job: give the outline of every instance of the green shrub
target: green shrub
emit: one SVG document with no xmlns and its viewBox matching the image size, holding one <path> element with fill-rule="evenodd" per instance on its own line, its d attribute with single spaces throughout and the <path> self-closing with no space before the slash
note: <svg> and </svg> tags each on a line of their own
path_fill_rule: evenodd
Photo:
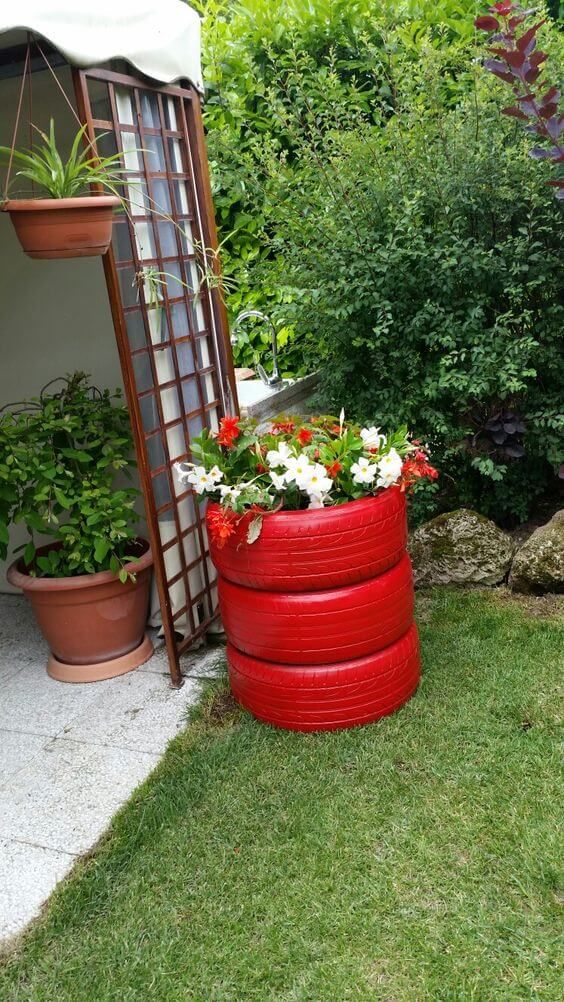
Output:
<svg viewBox="0 0 564 1002">
<path fill-rule="evenodd" d="M 458 503 L 470 504 L 505 522 L 526 518 L 537 497 L 555 486 L 554 472 L 562 458 L 562 372 L 558 341 L 562 323 L 561 218 L 545 184 L 547 170 L 527 157 L 527 141 L 499 111 L 506 101 L 478 65 L 485 49 L 474 39 L 475 0 L 440 0 L 435 5 L 412 0 L 375 4 L 370 0 L 245 0 L 208 0 L 203 4 L 207 94 L 205 111 L 217 214 L 224 243 L 223 266 L 237 286 L 227 299 L 231 316 L 251 305 L 271 313 L 283 330 L 282 366 L 287 373 L 322 367 L 322 405 L 334 411 L 344 403 L 351 417 L 394 425 L 403 421 L 430 440 L 444 473 L 438 493 L 434 484 L 417 496 L 417 518 Z M 254 365 L 266 348 L 267 332 L 245 329 L 236 356 L 238 363 Z M 558 67 L 563 40 L 547 25 L 542 44 Z"/>
<path fill-rule="evenodd" d="M 474 35 L 475 0 L 438 0 L 433 4 L 406 0 L 375 3 L 371 0 L 247 0 L 202 0 L 204 73 L 206 85 L 205 119 L 216 215 L 222 241 L 222 268 L 230 283 L 227 305 L 232 320 L 241 309 L 258 308 L 274 315 L 281 330 L 281 365 L 286 374 L 304 370 L 303 340 L 295 341 L 295 328 L 287 322 L 287 306 L 293 292 L 268 270 L 273 257 L 270 239 L 276 235 L 277 192 L 269 187 L 265 165 L 272 155 L 283 157 L 289 171 L 299 169 L 300 142 L 295 133 L 323 134 L 336 126 L 349 131 L 361 122 L 377 123 L 394 113 L 394 96 L 389 77 L 390 68 L 419 62 L 424 45 L 448 53 L 443 78 L 443 97 L 446 103 L 454 101 L 468 88 L 468 51 Z M 237 364 L 254 366 L 268 348 L 269 334 L 259 327 L 242 330 L 235 353 Z"/>
<path fill-rule="evenodd" d="M 293 321 L 298 332 L 304 330 L 316 340 L 310 363 L 322 369 L 321 404 L 335 413 L 343 404 L 351 418 L 388 425 L 403 422 L 429 442 L 443 475 L 440 493 L 424 500 L 426 514 L 435 506 L 471 505 L 503 522 L 525 519 L 538 496 L 553 486 L 562 451 L 564 370 L 561 338 L 564 319 L 562 272 L 562 212 L 546 185 L 546 170 L 527 156 L 527 141 L 518 127 L 501 117 L 487 81 L 473 97 L 447 112 L 434 100 L 431 64 L 428 87 L 407 87 L 405 106 L 383 128 L 359 127 L 354 132 L 332 131 L 320 143 L 302 142 L 299 172 L 290 173 L 274 158 L 270 161 L 271 185 L 277 192 L 277 234 L 274 248 L 285 284 L 293 285 Z"/>
</svg>

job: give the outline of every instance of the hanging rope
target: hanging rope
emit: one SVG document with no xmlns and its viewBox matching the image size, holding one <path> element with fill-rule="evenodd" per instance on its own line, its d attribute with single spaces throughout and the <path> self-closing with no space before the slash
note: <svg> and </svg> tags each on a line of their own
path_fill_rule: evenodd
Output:
<svg viewBox="0 0 564 1002">
<path fill-rule="evenodd" d="M 33 145 L 33 128 L 32 124 L 33 120 L 33 107 L 32 78 L 31 55 L 28 61 L 28 121 L 29 143 L 29 149 L 32 149 Z M 28 46 L 30 46 L 31 40 L 31 36 L 29 32 L 27 34 L 28 42 Z M 35 184 L 32 180 L 32 191 L 35 195 Z"/>
<path fill-rule="evenodd" d="M 63 97 L 65 101 L 70 109 L 80 128 L 83 128 L 84 124 L 80 119 L 72 103 L 69 99 L 53 68 L 49 62 L 39 43 L 35 39 L 35 44 Z"/>
<path fill-rule="evenodd" d="M 29 114 L 30 150 L 33 146 L 32 117 L 33 106 L 32 101 L 31 56 L 31 49 L 32 41 L 36 47 L 55 82 L 78 125 L 82 129 L 84 124 L 80 119 L 72 103 L 69 99 L 64 89 L 39 42 L 28 33 L 28 39 L 24 66 L 19 94 L 16 116 L 4 189 L 3 198 L 7 201 L 14 155 L 19 127 L 26 81 L 29 77 Z"/>
<path fill-rule="evenodd" d="M 28 36 L 28 43 L 26 52 L 26 56 L 20 89 L 14 128 L 7 171 L 4 188 L 3 199 L 7 200 L 14 154 L 17 137 L 25 87 L 27 71 L 30 64 L 30 42 Z"/>
</svg>

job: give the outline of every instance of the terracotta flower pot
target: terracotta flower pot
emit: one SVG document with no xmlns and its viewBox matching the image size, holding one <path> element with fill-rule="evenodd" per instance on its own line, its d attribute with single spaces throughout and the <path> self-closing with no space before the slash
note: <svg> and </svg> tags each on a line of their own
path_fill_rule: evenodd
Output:
<svg viewBox="0 0 564 1002">
<path fill-rule="evenodd" d="M 114 209 L 121 203 L 118 197 L 111 195 L 91 195 L 81 197 L 56 199 L 52 198 L 36 199 L 7 200 L 1 208 L 8 212 L 23 250 L 29 257 L 47 259 L 104 255 L 110 245 Z"/>
<path fill-rule="evenodd" d="M 26 573 L 22 559 L 12 563 L 6 578 L 12 585 L 22 589 L 31 604 L 38 624 L 51 650 L 47 670 L 51 676 L 63 681 L 78 682 L 96 681 L 125 673 L 144 663 L 153 653 L 152 644 L 145 634 L 153 559 L 149 545 L 145 540 L 138 540 L 139 556 L 126 565 L 128 571 L 135 574 L 137 580 L 123 583 L 110 571 L 64 578 L 33 577 Z M 53 545 L 40 548 L 38 553 L 46 553 Z"/>
<path fill-rule="evenodd" d="M 376 496 L 318 510 L 274 512 L 264 516 L 261 534 L 252 545 L 246 541 L 248 517 L 221 548 L 211 537 L 210 552 L 219 573 L 218 589 L 221 614 L 228 641 L 227 655 L 231 686 L 236 699 L 259 719 L 290 730 L 316 731 L 346 728 L 371 722 L 398 709 L 414 694 L 421 674 L 417 631 L 413 621 L 413 588 L 411 566 L 406 550 L 407 531 L 405 495 L 395 486 Z M 208 519 L 217 514 L 217 505 L 208 505 Z"/>
</svg>

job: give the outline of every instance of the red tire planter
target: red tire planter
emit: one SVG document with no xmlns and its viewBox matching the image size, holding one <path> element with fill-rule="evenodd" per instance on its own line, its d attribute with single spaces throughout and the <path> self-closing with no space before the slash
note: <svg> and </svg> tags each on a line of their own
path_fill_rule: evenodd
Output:
<svg viewBox="0 0 564 1002">
<path fill-rule="evenodd" d="M 407 537 L 405 496 L 395 487 L 375 497 L 317 511 L 278 512 L 265 515 L 260 538 L 253 544 L 246 543 L 247 518 L 221 549 L 211 541 L 211 554 L 219 573 L 218 591 L 221 612 L 228 641 L 228 658 L 231 687 L 236 699 L 259 719 L 284 728 L 303 731 L 331 730 L 368 723 L 401 707 L 416 690 L 420 675 L 419 645 L 413 617 L 413 587 L 410 561 L 405 551 Z"/>
<path fill-rule="evenodd" d="M 234 583 L 258 590 L 300 592 L 343 586 L 374 578 L 396 564 L 404 553 L 407 541 L 406 496 L 397 488 L 390 488 L 378 496 L 351 502 L 343 506 L 311 511 L 282 511 L 264 516 L 260 538 L 250 546 L 245 542 L 249 519 L 243 519 L 235 533 L 221 549 L 210 540 L 211 556 L 222 577 Z M 210 505 L 210 511 L 217 509 L 218 505 Z"/>
</svg>

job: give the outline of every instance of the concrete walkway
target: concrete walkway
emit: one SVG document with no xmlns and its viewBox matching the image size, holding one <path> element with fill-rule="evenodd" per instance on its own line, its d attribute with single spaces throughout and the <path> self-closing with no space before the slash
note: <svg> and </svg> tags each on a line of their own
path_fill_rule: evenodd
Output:
<svg viewBox="0 0 564 1002">
<path fill-rule="evenodd" d="M 73 685 L 52 681 L 45 673 L 47 650 L 24 598 L 0 594 L 0 941 L 22 930 L 37 913 L 56 885 L 70 870 L 76 858 L 90 849 L 107 827 L 112 816 L 156 765 L 170 740 L 184 726 L 187 710 L 199 696 L 201 677 L 216 674 L 223 660 L 221 648 L 205 648 L 182 661 L 187 680 L 181 690 L 170 689 L 166 656 L 162 646 L 145 666 L 120 678 L 87 685 Z"/>
</svg>

